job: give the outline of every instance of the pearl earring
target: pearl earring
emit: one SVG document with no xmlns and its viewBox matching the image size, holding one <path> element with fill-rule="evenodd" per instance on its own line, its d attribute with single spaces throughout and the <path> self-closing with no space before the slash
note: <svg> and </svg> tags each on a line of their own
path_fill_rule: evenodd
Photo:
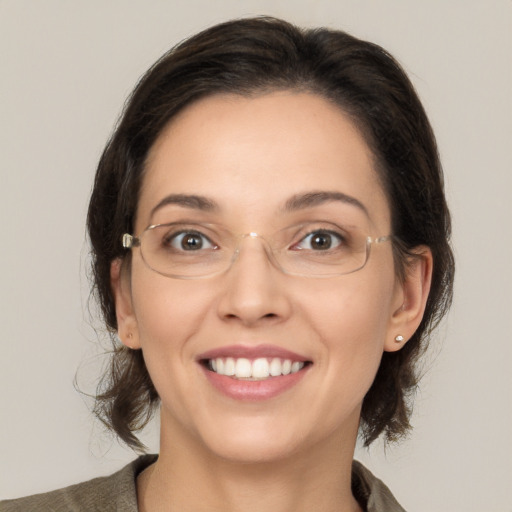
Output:
<svg viewBox="0 0 512 512">
<path fill-rule="evenodd" d="M 395 342 L 398 343 L 400 343 L 404 341 L 404 337 L 401 335 L 397 335 L 395 338 Z"/>
</svg>

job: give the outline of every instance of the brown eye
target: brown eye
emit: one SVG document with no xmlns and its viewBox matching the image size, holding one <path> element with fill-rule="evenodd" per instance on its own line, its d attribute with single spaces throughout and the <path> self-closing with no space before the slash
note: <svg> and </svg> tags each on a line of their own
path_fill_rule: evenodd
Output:
<svg viewBox="0 0 512 512">
<path fill-rule="evenodd" d="M 330 234 L 317 234 L 312 236 L 310 243 L 313 249 L 323 250 L 331 248 L 332 243 L 332 238 Z"/>
<path fill-rule="evenodd" d="M 188 234 L 183 236 L 181 240 L 181 247 L 185 250 L 197 250 L 202 248 L 203 242 L 201 236 L 194 234 Z"/>
<path fill-rule="evenodd" d="M 342 244 L 342 240 L 341 236 L 335 233 L 326 231 L 317 231 L 306 235 L 299 243 L 294 246 L 294 248 L 316 251 L 325 251 L 331 249 L 336 248 Z"/>
<path fill-rule="evenodd" d="M 166 241 L 172 248 L 181 251 L 197 251 L 203 249 L 211 249 L 215 247 L 206 236 L 198 232 L 183 232 L 175 234 Z"/>
</svg>

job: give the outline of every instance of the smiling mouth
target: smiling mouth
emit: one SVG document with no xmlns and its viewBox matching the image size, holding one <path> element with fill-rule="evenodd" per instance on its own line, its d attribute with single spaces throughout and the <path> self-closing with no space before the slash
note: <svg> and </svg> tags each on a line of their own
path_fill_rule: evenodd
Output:
<svg viewBox="0 0 512 512">
<path fill-rule="evenodd" d="M 227 376 L 234 379 L 243 380 L 258 381 L 297 373 L 307 366 L 311 365 L 311 361 L 294 361 L 290 359 L 272 358 L 258 358 L 251 360 L 247 358 L 221 357 L 201 361 L 207 369 L 219 375 Z"/>
</svg>

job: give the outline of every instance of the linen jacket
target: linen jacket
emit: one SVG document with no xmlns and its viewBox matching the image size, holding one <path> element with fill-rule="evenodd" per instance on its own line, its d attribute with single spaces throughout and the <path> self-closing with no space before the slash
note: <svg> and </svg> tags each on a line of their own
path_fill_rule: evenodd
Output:
<svg viewBox="0 0 512 512">
<path fill-rule="evenodd" d="M 117 472 L 109 476 L 97 478 L 61 489 L 49 492 L 12 500 L 0 501 L 0 512 L 137 512 L 136 478 L 139 473 L 156 460 L 157 455 L 143 455 Z M 354 495 L 365 512 L 405 512 L 382 481 L 377 478 L 358 461 L 354 461 L 352 469 L 352 488 Z"/>
</svg>

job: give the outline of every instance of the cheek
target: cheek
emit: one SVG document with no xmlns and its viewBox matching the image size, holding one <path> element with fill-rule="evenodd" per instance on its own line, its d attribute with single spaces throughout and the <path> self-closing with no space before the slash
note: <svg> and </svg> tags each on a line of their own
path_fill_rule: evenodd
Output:
<svg viewBox="0 0 512 512">
<path fill-rule="evenodd" d="M 134 269 L 132 276 L 132 293 L 134 310 L 142 349 L 147 367 L 154 384 L 164 402 L 168 395 L 180 390 L 185 385 L 187 372 L 197 371 L 195 359 L 194 344 L 195 335 L 202 327 L 208 308 L 209 298 L 198 282 L 168 279 L 144 268 Z"/>
<path fill-rule="evenodd" d="M 322 290 L 314 290 L 302 304 L 302 315 L 313 329 L 320 343 L 323 356 L 321 360 L 333 380 L 348 382 L 355 386 L 360 383 L 363 388 L 371 385 L 381 360 L 385 341 L 387 336 L 391 309 L 393 286 L 390 280 L 377 281 L 370 279 L 361 279 L 362 274 L 342 277 L 337 285 L 326 287 Z"/>
<path fill-rule="evenodd" d="M 201 293 L 199 283 L 167 279 L 153 273 L 149 276 L 144 269 L 139 277 L 135 272 L 132 278 L 132 294 L 134 298 L 134 307 L 144 359 L 153 383 L 165 409 L 173 411 L 172 417 L 179 417 L 191 427 L 194 405 L 188 399 L 192 385 L 191 379 L 200 371 L 195 360 L 197 349 L 194 344 L 197 332 L 204 327 L 204 320 L 212 302 L 203 289 Z"/>
<path fill-rule="evenodd" d="M 135 275 L 132 284 L 132 293 L 134 298 L 134 310 L 138 325 L 143 349 L 151 349 L 153 345 L 161 345 L 174 352 L 178 351 L 182 353 L 187 347 L 186 341 L 194 335 L 200 328 L 210 301 L 208 296 L 197 282 L 174 280 L 162 277 L 157 274 L 149 275 L 144 270 L 140 280 Z"/>
<path fill-rule="evenodd" d="M 390 318 L 393 295 L 393 279 L 375 276 L 361 272 L 342 276 L 331 283 L 312 283 L 307 295 L 302 299 L 302 310 L 319 329 L 324 330 L 330 333 L 329 339 L 337 332 L 340 337 L 353 339 L 354 343 L 359 343 L 379 335 L 383 336 Z"/>
</svg>

